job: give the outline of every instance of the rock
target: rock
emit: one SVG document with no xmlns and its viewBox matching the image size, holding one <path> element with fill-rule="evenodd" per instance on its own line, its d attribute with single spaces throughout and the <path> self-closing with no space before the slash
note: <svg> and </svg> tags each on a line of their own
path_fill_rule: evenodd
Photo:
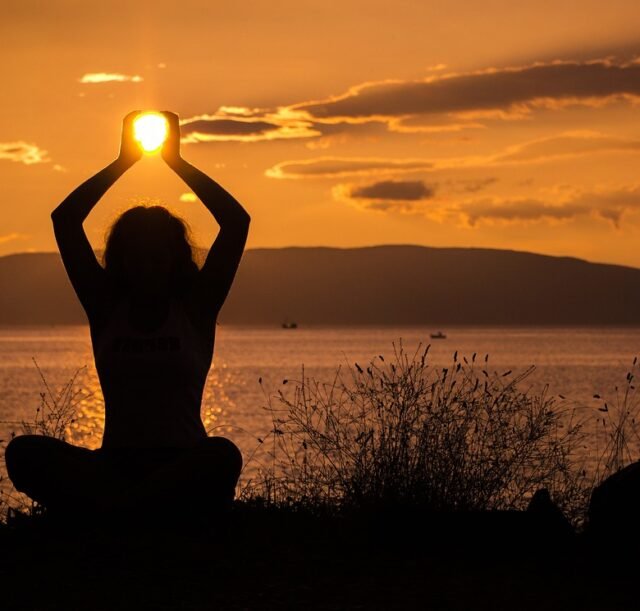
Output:
<svg viewBox="0 0 640 611">
<path fill-rule="evenodd" d="M 586 531 L 590 536 L 603 542 L 625 546 L 640 541 L 640 462 L 635 462 L 621 469 L 606 479 L 592 491 L 588 512 L 588 520 Z"/>
</svg>

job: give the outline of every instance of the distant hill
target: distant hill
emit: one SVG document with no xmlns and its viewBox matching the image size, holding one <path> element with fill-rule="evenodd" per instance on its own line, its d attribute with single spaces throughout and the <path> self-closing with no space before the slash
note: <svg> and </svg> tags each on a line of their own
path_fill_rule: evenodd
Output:
<svg viewBox="0 0 640 611">
<path fill-rule="evenodd" d="M 640 325 L 640 270 L 621 266 L 590 263 L 579 259 L 502 250 L 470 248 L 437 248 L 403 245 L 389 245 L 360 248 L 296 247 L 272 249 L 250 249 L 245 252 L 236 280 L 220 317 L 221 323 L 255 325 L 278 325 L 286 318 L 302 325 L 401 325 L 427 324 L 436 327 L 459 324 L 492 325 Z M 77 324 L 87 321 L 73 292 L 58 255 L 54 253 L 26 253 L 0 257 L 0 325 L 23 324 Z"/>
</svg>

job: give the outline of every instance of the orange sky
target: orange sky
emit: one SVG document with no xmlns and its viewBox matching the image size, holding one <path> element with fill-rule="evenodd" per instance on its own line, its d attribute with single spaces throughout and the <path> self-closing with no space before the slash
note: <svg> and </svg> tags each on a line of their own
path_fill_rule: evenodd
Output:
<svg viewBox="0 0 640 611">
<path fill-rule="evenodd" d="M 376 0 L 244 2 L 106 2 L 3 0 L 0 30 L 3 91 L 0 121 L 0 254 L 55 248 L 49 213 L 74 187 L 116 158 L 121 118 L 131 109 L 171 109 L 183 119 L 183 156 L 223 184 L 253 215 L 249 247 L 299 245 L 352 246 L 391 243 L 509 248 L 640 266 L 640 180 L 637 175 L 640 147 L 640 11 L 636 0 L 544 0 L 515 2 L 499 0 L 380 1 Z M 91 240 L 99 249 L 110 218 L 139 199 L 163 202 L 187 217 L 201 246 L 209 244 L 217 226 L 180 180 L 156 157 L 143 159 L 108 192 L 85 225 Z"/>
</svg>

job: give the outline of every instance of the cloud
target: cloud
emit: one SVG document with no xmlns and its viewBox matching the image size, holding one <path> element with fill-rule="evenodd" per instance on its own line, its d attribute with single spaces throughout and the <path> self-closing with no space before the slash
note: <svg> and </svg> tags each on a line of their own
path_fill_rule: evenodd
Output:
<svg viewBox="0 0 640 611">
<path fill-rule="evenodd" d="M 565 157 L 571 157 L 606 152 L 640 152 L 640 140 L 608 136 L 594 131 L 580 130 L 567 132 L 557 135 L 534 140 L 507 148 L 504 152 L 495 157 L 495 161 L 502 164 L 513 162 L 528 162 L 547 161 Z"/>
<path fill-rule="evenodd" d="M 350 189 L 350 197 L 355 198 L 393 200 L 419 200 L 428 198 L 433 196 L 434 190 L 422 181 L 402 181 L 388 180 L 366 185 L 354 186 Z"/>
<path fill-rule="evenodd" d="M 531 198 L 495 199 L 489 198 L 478 200 L 473 200 L 465 202 L 447 212 L 456 212 L 467 221 L 471 227 L 483 222 L 491 224 L 496 222 L 511 223 L 524 223 L 538 221 L 565 221 L 592 212 L 592 207 L 579 202 L 570 201 L 562 203 L 554 203 Z"/>
<path fill-rule="evenodd" d="M 140 82 L 144 79 L 138 75 L 126 75 L 118 73 L 110 73 L 101 72 L 97 73 L 87 73 L 77 80 L 84 84 L 96 84 L 108 82 Z"/>
<path fill-rule="evenodd" d="M 265 171 L 265 175 L 272 178 L 330 178 L 344 176 L 396 173 L 430 170 L 434 168 L 432 160 L 416 159 L 366 158 L 321 157 L 306 160 L 281 162 Z"/>
<path fill-rule="evenodd" d="M 378 125 L 389 131 L 408 134 L 459 132 L 463 130 L 486 128 L 486 121 L 518 120 L 528 117 L 537 109 L 557 110 L 572 106 L 600 107 L 615 101 L 640 102 L 640 61 L 616 62 L 608 58 L 585 61 L 551 61 L 511 67 L 493 68 L 461 73 L 445 72 L 446 66 L 440 65 L 428 70 L 428 75 L 418 80 L 387 80 L 361 83 L 336 96 L 269 108 L 254 108 L 238 106 L 221 106 L 216 112 L 188 118 L 181 122 L 185 130 L 184 142 L 231 141 L 251 142 L 295 138 L 318 139 L 326 136 L 332 126 L 344 132 L 356 130 L 358 125 Z"/>
<path fill-rule="evenodd" d="M 432 198 L 435 193 L 435 188 L 422 181 L 385 180 L 367 184 L 338 184 L 332 190 L 334 198 L 339 201 L 343 201 L 364 209 L 384 211 L 394 210 L 404 212 L 412 211 L 416 202 Z"/>
<path fill-rule="evenodd" d="M 322 157 L 296 161 L 287 161 L 281 162 L 266 170 L 265 175 L 272 178 L 287 179 L 320 178 L 329 178 L 356 175 L 394 174 L 422 171 L 481 168 L 491 168 L 524 164 L 543 163 L 560 159 L 601 153 L 640 152 L 640 140 L 609 136 L 595 131 L 581 130 L 560 133 L 556 135 L 529 141 L 510 147 L 491 155 L 449 158 L 413 159 Z"/>
<path fill-rule="evenodd" d="M 265 134 L 270 131 L 276 130 L 280 127 L 275 124 L 264 121 L 225 119 L 212 119 L 206 120 L 196 120 L 184 125 L 186 133 L 194 133 L 218 135 L 223 137 L 232 136 L 261 135 Z"/>
<path fill-rule="evenodd" d="M 473 179 L 461 179 L 445 180 L 440 183 L 448 192 L 455 193 L 476 193 L 497 182 L 499 178 L 495 177 L 485 177 L 487 178 Z"/>
<path fill-rule="evenodd" d="M 0 160 L 4 159 L 29 165 L 41 163 L 47 163 L 51 161 L 48 157 L 48 152 L 31 143 L 27 143 L 23 141 L 16 141 L 18 142 L 0 143 Z"/>
<path fill-rule="evenodd" d="M 182 138 L 181 143 L 189 144 L 218 141 L 253 142 L 300 138 L 316 140 L 319 149 L 331 145 L 336 136 L 347 130 L 345 126 L 325 124 L 316 124 L 296 112 L 291 112 L 286 106 L 273 109 L 252 108 L 239 106 L 221 106 L 213 114 L 202 114 L 180 120 Z"/>
<path fill-rule="evenodd" d="M 422 116 L 411 116 L 407 117 L 399 117 L 389 118 L 387 124 L 389 131 L 401 133 L 414 134 L 432 134 L 439 133 L 458 132 L 469 129 L 484 129 L 487 127 L 483 123 L 469 121 L 463 122 L 451 122 L 450 118 L 440 119 L 433 117 L 426 118 Z"/>
<path fill-rule="evenodd" d="M 385 212 L 391 212 L 389 211 L 404 213 L 412 213 L 419 212 L 414 203 L 414 202 L 399 200 L 368 200 L 363 202 L 357 202 L 355 206 L 364 209 Z"/>
<path fill-rule="evenodd" d="M 17 232 L 13 232 L 8 234 L 0 235 L 0 244 L 4 244 L 4 243 L 16 240 L 22 240 L 31 237 L 27 234 Z"/>
<path fill-rule="evenodd" d="M 441 222 L 450 221 L 472 227 L 482 224 L 494 225 L 511 224 L 528 224 L 536 222 L 558 223 L 571 221 L 579 217 L 590 217 L 606 221 L 619 228 L 624 214 L 640 210 L 640 184 L 611 188 L 601 188 L 593 190 L 575 190 L 571 191 L 559 190 L 546 197 L 517 197 L 507 198 L 485 197 L 458 201 L 454 198 L 434 201 L 427 207 L 415 207 L 399 211 L 406 212 L 419 212 L 430 218 Z"/>
<path fill-rule="evenodd" d="M 332 188 L 332 193 L 335 200 L 345 202 L 361 209 L 410 213 L 420 213 L 425 211 L 425 201 L 430 200 L 436 200 L 437 196 L 446 198 L 453 194 L 460 193 L 468 194 L 477 192 L 496 182 L 498 178 L 492 177 L 478 179 L 467 179 L 447 180 L 436 183 L 427 183 L 423 181 L 401 180 L 387 180 L 361 184 L 338 184 Z"/>
<path fill-rule="evenodd" d="M 256 142 L 283 139 L 316 137 L 322 135 L 320 131 L 313 129 L 312 122 L 299 120 L 284 113 L 273 114 L 254 109 L 239 107 L 220 107 L 216 113 L 201 115 L 181 120 L 181 142 L 187 144 L 216 141 Z"/>
<path fill-rule="evenodd" d="M 300 113 L 315 121 L 349 121 L 354 122 L 372 120 L 386 121 L 393 118 L 420 115 L 452 115 L 471 119 L 481 117 L 507 118 L 526 116 L 536 107 L 559 108 L 569 105 L 597 105 L 615 98 L 635 97 L 640 95 L 640 64 L 634 61 L 618 65 L 609 59 L 582 62 L 570 61 L 557 61 L 505 68 L 490 68 L 473 72 L 440 74 L 413 81 L 393 80 L 365 83 L 352 87 L 344 94 L 323 100 L 301 103 L 290 107 L 290 111 Z"/>
</svg>

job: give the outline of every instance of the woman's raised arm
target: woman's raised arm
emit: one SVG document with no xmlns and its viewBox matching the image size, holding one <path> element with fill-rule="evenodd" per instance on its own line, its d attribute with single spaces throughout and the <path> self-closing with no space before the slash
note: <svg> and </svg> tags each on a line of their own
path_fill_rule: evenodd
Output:
<svg viewBox="0 0 640 611">
<path fill-rule="evenodd" d="M 162 148 L 162 157 L 193 191 L 207 208 L 220 226 L 219 232 L 208 253 L 200 273 L 200 288 L 199 293 L 208 316 L 216 317 L 225 300 L 233 281 L 245 247 L 250 221 L 250 216 L 240 203 L 219 184 L 180 156 L 180 141 L 179 118 L 175 113 L 164 111 L 169 124 L 169 132 L 168 137 Z"/>
<path fill-rule="evenodd" d="M 118 158 L 75 189 L 65 199 L 51 214 L 56 239 L 62 260 L 72 285 L 90 320 L 95 315 L 100 312 L 108 293 L 106 274 L 98 262 L 83 228 L 83 222 L 104 194 L 126 170 L 142 157 L 142 151 L 133 138 L 132 122 L 139 111 L 133 111 L 124 118 L 120 151 Z"/>
</svg>

